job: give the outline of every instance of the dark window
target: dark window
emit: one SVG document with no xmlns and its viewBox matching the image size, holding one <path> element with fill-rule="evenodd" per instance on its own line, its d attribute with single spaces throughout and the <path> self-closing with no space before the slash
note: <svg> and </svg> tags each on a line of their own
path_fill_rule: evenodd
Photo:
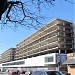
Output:
<svg viewBox="0 0 75 75">
<path fill-rule="evenodd" d="M 26 63 L 23 61 L 17 61 L 19 62 L 14 62 L 10 63 L 2 64 L 2 66 L 14 65 L 20 65 Z"/>
<path fill-rule="evenodd" d="M 45 62 L 53 62 L 54 60 L 53 56 L 49 57 L 45 57 Z"/>
</svg>

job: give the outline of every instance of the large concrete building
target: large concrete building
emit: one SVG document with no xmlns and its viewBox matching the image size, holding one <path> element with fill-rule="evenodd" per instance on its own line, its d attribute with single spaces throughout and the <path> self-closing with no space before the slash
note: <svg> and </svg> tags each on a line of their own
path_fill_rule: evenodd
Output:
<svg viewBox="0 0 75 75">
<path fill-rule="evenodd" d="M 2 52 L 1 59 L 2 57 L 2 62 L 5 62 L 14 61 L 15 52 L 16 48 L 10 48 L 7 50 L 3 53 Z"/>
<path fill-rule="evenodd" d="M 56 19 L 46 25 L 44 26 L 40 29 L 34 33 L 24 40 L 18 44 L 16 46 L 16 51 L 15 60 L 18 60 L 31 57 L 42 55 L 50 53 L 68 53 L 73 51 L 73 39 L 74 41 L 73 36 L 73 24 L 70 22 L 59 19 Z"/>
<path fill-rule="evenodd" d="M 73 23 L 63 20 L 59 19 L 56 19 L 51 22 L 47 24 L 38 30 L 27 38 L 22 41 L 16 45 L 16 51 L 15 48 L 11 48 L 7 50 L 7 51 L 2 54 L 2 60 L 3 64 L 2 62 L 1 67 L 5 67 L 4 68 L 6 67 L 6 69 L 11 67 L 16 68 L 14 67 L 22 68 L 22 67 L 26 69 L 33 68 L 44 68 L 57 70 L 58 68 L 58 70 L 62 69 L 66 69 L 66 66 L 62 66 L 63 62 L 67 59 L 67 53 L 73 53 L 74 47 L 75 49 L 74 42 L 75 44 L 74 39 L 75 41 L 74 36 L 74 34 Z M 14 53 L 13 55 L 11 51 L 14 51 Z M 13 60 L 14 60 L 15 58 L 15 61 L 10 61 Z M 31 62 L 32 60 L 32 64 Z"/>
<path fill-rule="evenodd" d="M 2 58 L 0 53 L 0 65 L 2 62 Z"/>
</svg>

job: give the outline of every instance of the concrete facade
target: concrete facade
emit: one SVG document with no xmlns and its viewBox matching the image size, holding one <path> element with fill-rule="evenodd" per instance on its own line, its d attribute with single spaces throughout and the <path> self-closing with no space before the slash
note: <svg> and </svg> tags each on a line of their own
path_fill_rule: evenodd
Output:
<svg viewBox="0 0 75 75">
<path fill-rule="evenodd" d="M 61 66 L 60 66 L 60 69 L 59 69 L 59 62 L 60 62 L 60 65 L 62 65 L 65 60 L 67 59 L 67 54 L 64 54 L 62 53 L 60 54 L 60 53 L 51 53 L 51 54 L 45 54 L 45 55 L 36 56 L 37 57 L 27 58 L 28 59 L 16 60 L 16 61 L 6 62 L 6 63 L 3 63 L 0 65 L 0 67 L 7 69 L 8 68 L 8 69 L 13 69 L 14 70 L 15 67 L 17 71 L 17 69 L 25 69 L 26 70 L 26 69 L 32 70 L 32 67 L 34 71 L 35 69 L 61 70 Z M 63 68 L 62 70 L 65 70 L 67 68 L 64 66 L 62 68 Z M 65 68 L 65 69 L 64 68 Z"/>
<path fill-rule="evenodd" d="M 14 61 L 15 53 L 16 48 L 9 48 L 9 49 L 5 51 L 5 52 L 1 54 L 2 59 L 2 63 L 5 62 Z"/>
<path fill-rule="evenodd" d="M 73 53 L 74 45 L 74 37 L 73 24 L 70 22 L 59 19 L 56 19 L 51 22 L 47 24 L 31 35 L 27 38 L 22 41 L 16 45 L 16 50 L 15 48 L 11 48 L 6 51 L 3 53 L 2 54 L 2 62 L 5 63 L 9 62 L 10 64 L 10 60 L 11 61 L 15 62 L 20 60 L 25 59 L 29 61 L 29 59 L 32 59 L 33 57 L 37 57 L 48 54 L 56 53 L 59 54 L 57 53 L 62 54 Z M 62 63 L 61 65 L 59 61 L 58 63 L 52 65 L 52 63 L 50 66 L 50 63 L 47 67 L 49 68 L 54 66 L 59 67 L 62 69 L 62 67 L 66 67 L 64 66 L 61 67 Z M 14 60 L 16 61 L 13 61 Z"/>
<path fill-rule="evenodd" d="M 2 62 L 2 56 L 0 54 L 0 65 Z"/>
<path fill-rule="evenodd" d="M 46 25 L 44 26 L 40 29 L 34 33 L 24 40 L 20 42 L 20 43 L 16 45 L 16 51 L 15 60 L 18 60 L 28 58 L 37 56 L 46 54 L 51 53 L 67 53 L 72 52 L 73 48 L 73 42 L 74 44 L 73 39 L 74 41 L 73 36 L 73 26 L 71 25 L 74 25 L 70 22 L 59 19 L 56 19 Z"/>
</svg>

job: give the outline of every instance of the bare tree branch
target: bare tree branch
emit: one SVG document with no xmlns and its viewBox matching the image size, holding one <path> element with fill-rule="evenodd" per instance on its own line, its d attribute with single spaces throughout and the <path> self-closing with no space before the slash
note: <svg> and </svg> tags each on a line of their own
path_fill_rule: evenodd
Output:
<svg viewBox="0 0 75 75">
<path fill-rule="evenodd" d="M 75 4 L 75 3 L 70 0 L 64 0 L 72 4 Z"/>
<path fill-rule="evenodd" d="M 1 0 L 0 3 L 0 24 L 3 26 L 7 25 L 11 24 L 9 25 L 13 24 L 15 27 L 20 26 L 24 27 L 24 26 L 29 28 L 33 28 L 32 27 L 36 29 L 38 28 L 36 27 L 40 27 L 41 24 L 42 26 L 42 20 L 46 19 L 44 18 L 46 17 L 44 17 L 40 14 L 42 6 L 45 5 L 43 6 L 47 5 L 51 6 L 52 5 L 53 6 L 55 1 L 57 0 L 24 0 L 26 1 L 22 0 L 24 1 L 20 0 L 14 0 L 10 1 L 10 0 L 9 1 L 5 0 Z M 65 0 L 63 1 L 67 1 L 71 3 L 69 0 Z"/>
</svg>

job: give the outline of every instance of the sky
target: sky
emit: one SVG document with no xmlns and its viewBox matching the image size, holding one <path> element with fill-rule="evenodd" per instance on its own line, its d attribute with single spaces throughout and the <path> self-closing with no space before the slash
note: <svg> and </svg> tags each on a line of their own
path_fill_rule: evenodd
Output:
<svg viewBox="0 0 75 75">
<path fill-rule="evenodd" d="M 19 27 L 15 30 L 17 31 L 15 31 L 12 29 L 8 27 L 4 27 L 3 29 L 0 29 L 0 54 L 1 54 L 7 50 L 7 49 L 12 48 L 16 48 L 16 45 L 26 38 L 37 30 L 33 29 L 35 28 L 27 29 L 24 27 Z M 49 18 L 45 21 L 43 22 L 46 24 L 56 18 L 58 18 L 69 21 L 73 22 L 75 25 L 75 13 L 74 15 L 75 11 L 75 0 L 67 0 L 72 2 L 66 2 L 63 0 L 56 0 L 55 5 L 47 8 L 48 9 L 44 9 L 43 7 L 42 14 L 48 15 L 46 16 L 51 17 Z"/>
</svg>

